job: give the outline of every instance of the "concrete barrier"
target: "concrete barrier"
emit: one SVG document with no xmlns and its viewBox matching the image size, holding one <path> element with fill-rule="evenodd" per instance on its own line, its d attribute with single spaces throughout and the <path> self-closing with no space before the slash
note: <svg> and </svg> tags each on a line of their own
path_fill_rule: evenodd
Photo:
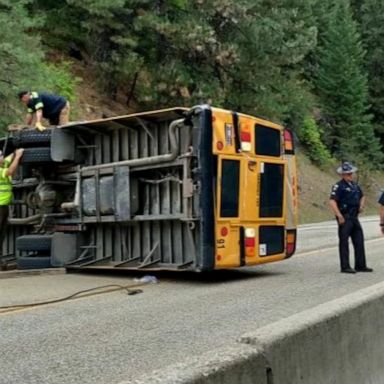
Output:
<svg viewBox="0 0 384 384">
<path fill-rule="evenodd" d="M 158 371 L 137 380 L 123 382 L 126 384 L 277 384 L 384 384 L 384 282 L 321 305 L 266 326 L 243 336 L 238 343 L 225 349 L 209 352 L 180 364 Z"/>
<path fill-rule="evenodd" d="M 277 384 L 380 384 L 384 383 L 384 284 L 381 283 L 284 319 L 242 337 L 241 342 L 257 346 L 261 350 L 270 369 L 270 383 Z"/>
<path fill-rule="evenodd" d="M 206 353 L 200 356 L 187 361 L 150 374 L 137 380 L 129 381 L 125 381 L 120 384 L 204 384 L 234 384 L 238 383 L 247 384 L 268 384 L 266 370 L 267 365 L 262 354 L 255 347 L 239 344 L 237 344 L 231 347 Z"/>
</svg>

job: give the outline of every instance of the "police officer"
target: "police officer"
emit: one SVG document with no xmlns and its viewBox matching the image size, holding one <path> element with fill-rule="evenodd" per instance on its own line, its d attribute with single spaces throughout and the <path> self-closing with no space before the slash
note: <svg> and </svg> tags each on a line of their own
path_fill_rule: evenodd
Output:
<svg viewBox="0 0 384 384">
<path fill-rule="evenodd" d="M 330 197 L 330 206 L 336 217 L 338 224 L 339 249 L 341 272 L 345 273 L 368 272 L 374 271 L 367 267 L 366 263 L 363 231 L 360 223 L 358 219 L 358 214 L 364 209 L 365 198 L 361 189 L 357 183 L 353 181 L 353 175 L 358 169 L 348 162 L 343 162 L 341 166 L 337 169 L 337 173 L 341 175 L 342 179 L 333 186 Z M 355 269 L 350 267 L 349 258 L 349 237 L 351 237 L 354 249 L 355 261 Z"/>
<path fill-rule="evenodd" d="M 381 231 L 384 235 L 384 192 L 383 192 L 380 197 L 378 202 L 380 205 L 380 223 Z"/>
</svg>

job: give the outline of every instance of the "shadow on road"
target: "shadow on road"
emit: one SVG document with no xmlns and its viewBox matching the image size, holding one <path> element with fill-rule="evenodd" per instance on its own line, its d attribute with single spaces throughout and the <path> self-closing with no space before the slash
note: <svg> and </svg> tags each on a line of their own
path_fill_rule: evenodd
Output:
<svg viewBox="0 0 384 384">
<path fill-rule="evenodd" d="M 184 282 L 200 284 L 208 284 L 236 282 L 237 281 L 251 279 L 257 279 L 280 275 L 284 275 L 284 272 L 269 271 L 252 268 L 245 268 L 247 269 L 234 270 L 221 270 L 206 272 L 171 271 L 146 271 L 100 270 L 93 270 L 71 271 L 69 273 L 83 274 L 85 275 L 112 276 L 139 279 L 147 275 L 154 276 L 159 280 L 159 282 L 165 281 L 169 283 L 174 282 Z"/>
</svg>

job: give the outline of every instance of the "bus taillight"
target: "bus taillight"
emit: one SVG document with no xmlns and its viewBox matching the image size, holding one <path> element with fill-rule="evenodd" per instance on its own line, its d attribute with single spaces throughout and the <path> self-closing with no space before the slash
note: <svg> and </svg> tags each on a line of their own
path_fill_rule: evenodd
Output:
<svg viewBox="0 0 384 384">
<path fill-rule="evenodd" d="M 294 147 L 293 136 L 291 131 L 287 129 L 284 129 L 283 138 L 284 136 L 284 153 L 287 154 L 294 154 Z"/>
<path fill-rule="evenodd" d="M 251 143 L 251 133 L 248 131 L 242 131 L 240 135 L 241 141 L 241 147 L 242 151 L 246 151 L 247 152 L 251 151 L 252 146 Z"/>
<path fill-rule="evenodd" d="M 252 228 L 246 228 L 245 231 L 244 246 L 245 244 L 245 254 L 247 257 L 251 257 L 255 255 L 255 243 L 256 245 L 255 236 L 255 230 Z"/>
<path fill-rule="evenodd" d="M 294 253 L 296 248 L 296 230 L 287 230 L 286 239 L 286 258 L 287 258 L 291 257 Z"/>
</svg>

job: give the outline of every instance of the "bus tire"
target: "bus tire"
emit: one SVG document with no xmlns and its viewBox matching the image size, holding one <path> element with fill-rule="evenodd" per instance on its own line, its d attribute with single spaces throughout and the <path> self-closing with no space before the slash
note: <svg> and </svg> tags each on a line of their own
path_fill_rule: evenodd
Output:
<svg viewBox="0 0 384 384">
<path fill-rule="evenodd" d="M 15 147 L 31 147 L 37 144 L 40 146 L 45 146 L 50 145 L 51 137 L 51 130 L 46 130 L 42 132 L 35 130 L 24 130 L 15 133 L 12 139 Z"/>
<path fill-rule="evenodd" d="M 51 151 L 50 147 L 36 147 L 34 148 L 25 148 L 21 159 L 21 163 L 25 164 L 36 163 L 48 163 L 53 161 L 51 157 Z"/>
<path fill-rule="evenodd" d="M 16 241 L 16 248 L 20 251 L 51 251 L 52 235 L 25 235 L 17 238 Z"/>
<path fill-rule="evenodd" d="M 52 267 L 51 263 L 51 259 L 50 256 L 22 256 L 17 258 L 16 262 L 18 269 L 37 269 L 50 268 Z"/>
</svg>

